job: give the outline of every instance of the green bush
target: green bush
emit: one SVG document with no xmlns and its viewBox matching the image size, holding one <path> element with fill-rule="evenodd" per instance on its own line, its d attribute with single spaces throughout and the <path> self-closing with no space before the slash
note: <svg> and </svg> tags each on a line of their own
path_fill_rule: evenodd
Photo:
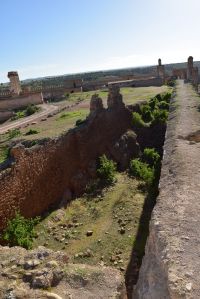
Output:
<svg viewBox="0 0 200 299">
<path fill-rule="evenodd" d="M 38 131 L 34 129 L 31 129 L 25 133 L 26 136 L 36 134 L 40 133 Z"/>
<path fill-rule="evenodd" d="M 150 99 L 149 104 L 150 107 L 152 111 L 157 107 L 159 102 L 158 101 L 155 96 L 154 98 Z"/>
<path fill-rule="evenodd" d="M 169 110 L 169 103 L 168 103 L 165 101 L 161 101 L 158 105 L 159 109 L 165 110 Z"/>
<path fill-rule="evenodd" d="M 157 94 L 155 97 L 159 102 L 162 101 L 162 95 L 161 94 Z"/>
<path fill-rule="evenodd" d="M 147 185 L 149 186 L 153 183 L 154 177 L 154 168 L 151 168 L 147 163 L 143 162 L 138 159 L 135 159 L 130 161 L 130 174 L 135 177 L 144 180 Z"/>
<path fill-rule="evenodd" d="M 19 212 L 16 212 L 15 217 L 11 220 L 9 220 L 7 227 L 4 232 L 3 235 L 3 239 L 7 241 L 10 246 L 21 246 L 25 248 L 30 249 L 32 246 L 33 238 L 35 237 L 35 233 L 34 226 L 39 222 L 40 218 L 41 217 L 37 217 L 34 219 L 27 219 L 22 216 Z"/>
<path fill-rule="evenodd" d="M 133 124 L 134 126 L 139 128 L 140 127 L 145 127 L 146 125 L 142 118 L 142 116 L 137 112 L 133 112 L 132 115 Z"/>
<path fill-rule="evenodd" d="M 102 179 L 105 184 L 112 184 L 115 180 L 116 167 L 116 163 L 114 161 L 107 159 L 108 158 L 104 155 L 100 157 L 100 164 L 98 169 L 97 170 L 98 176 L 99 174 L 100 179 Z"/>
<path fill-rule="evenodd" d="M 15 115 L 10 119 L 13 120 L 17 120 L 21 118 L 25 117 L 25 111 L 17 111 L 19 112 L 15 112 Z"/>
<path fill-rule="evenodd" d="M 28 106 L 25 111 L 26 116 L 29 116 L 33 114 L 39 110 L 39 109 L 36 105 L 32 104 L 28 105 Z"/>
<path fill-rule="evenodd" d="M 168 80 L 167 85 L 171 87 L 174 87 L 176 84 L 175 80 Z"/>
<path fill-rule="evenodd" d="M 143 153 L 143 157 L 142 157 L 144 161 L 144 162 L 148 163 L 151 167 L 157 167 L 158 164 L 160 160 L 160 156 L 156 151 L 154 148 L 145 148 Z"/>
<path fill-rule="evenodd" d="M 21 135 L 21 134 L 20 130 L 16 128 L 16 129 L 9 130 L 8 133 L 8 138 L 11 139 L 16 137 L 20 135 Z"/>
<path fill-rule="evenodd" d="M 169 93 L 165 93 L 162 97 L 162 101 L 164 101 L 168 103 L 169 103 L 170 100 L 172 96 L 172 94 L 168 92 Z"/>
<path fill-rule="evenodd" d="M 145 122 L 150 122 L 152 119 L 151 107 L 147 104 L 143 105 L 142 105 L 140 109 L 141 110 L 142 118 Z"/>
<path fill-rule="evenodd" d="M 81 119 L 79 119 L 77 120 L 75 125 L 78 126 L 85 123 L 85 120 Z"/>
<path fill-rule="evenodd" d="M 0 147 L 0 163 L 3 163 L 4 162 L 9 158 L 10 150 L 8 146 L 2 146 L 4 147 Z"/>
<path fill-rule="evenodd" d="M 167 120 L 168 116 L 168 111 L 164 110 L 162 110 L 156 109 L 153 113 L 153 118 L 152 125 L 159 124 L 165 124 Z"/>
</svg>

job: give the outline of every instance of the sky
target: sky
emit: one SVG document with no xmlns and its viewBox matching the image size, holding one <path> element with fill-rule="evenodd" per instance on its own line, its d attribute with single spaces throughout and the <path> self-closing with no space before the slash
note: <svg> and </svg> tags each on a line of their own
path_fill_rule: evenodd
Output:
<svg viewBox="0 0 200 299">
<path fill-rule="evenodd" d="M 191 54 L 195 60 L 200 60 L 200 40 L 199 36 L 200 24 L 200 0 L 194 0 L 10 0 L 0 0 L 0 26 L 1 30 L 0 47 L 0 82 L 7 82 L 7 71 L 18 71 L 20 79 L 32 78 L 90 71 L 149 65 L 155 65 L 160 56 L 163 63 L 184 62 Z"/>
</svg>

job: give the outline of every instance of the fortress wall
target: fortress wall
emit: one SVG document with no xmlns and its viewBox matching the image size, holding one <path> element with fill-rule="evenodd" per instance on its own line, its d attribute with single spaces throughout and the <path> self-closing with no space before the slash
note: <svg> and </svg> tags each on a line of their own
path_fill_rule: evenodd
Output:
<svg viewBox="0 0 200 299">
<path fill-rule="evenodd" d="M 22 108 L 27 106 L 30 104 L 41 104 L 43 103 L 43 99 L 41 93 L 32 93 L 34 94 L 27 95 L 23 95 L 10 98 L 6 99 L 0 99 L 0 110 L 12 110 Z"/>
<path fill-rule="evenodd" d="M 199 274 L 200 270 L 200 261 L 199 257 L 200 247 L 200 202 L 199 198 L 200 192 L 200 165 L 199 158 L 200 148 L 199 144 L 200 140 L 200 133 L 199 128 L 200 118 L 200 114 L 198 110 L 199 104 L 199 98 L 190 84 L 184 84 L 182 79 L 178 83 L 176 96 L 171 105 L 166 134 L 160 181 L 159 186 L 159 195 L 153 211 L 150 226 L 150 232 L 145 249 L 145 253 L 140 270 L 139 277 L 133 296 L 134 299 L 193 299 L 200 298 Z"/>
<path fill-rule="evenodd" d="M 13 116 L 13 112 L 11 111 L 0 111 L 0 123 L 5 121 L 12 117 Z"/>
<path fill-rule="evenodd" d="M 73 196 L 81 194 L 90 177 L 94 176 L 96 172 L 96 162 L 98 157 L 105 152 L 109 157 L 115 143 L 117 142 L 121 135 L 131 128 L 131 113 L 127 108 L 114 109 L 104 109 L 95 116 L 90 119 L 87 124 L 81 126 L 71 130 L 59 138 L 54 140 L 47 141 L 41 145 L 36 145 L 30 148 L 26 148 L 23 146 L 18 146 L 10 151 L 15 160 L 11 167 L 0 173 L 0 229 L 5 226 L 7 219 L 13 216 L 16 209 L 21 211 L 26 217 L 32 217 L 40 214 L 62 199 L 64 194 L 68 194 L 66 200 L 70 198 L 69 193 Z"/>
</svg>

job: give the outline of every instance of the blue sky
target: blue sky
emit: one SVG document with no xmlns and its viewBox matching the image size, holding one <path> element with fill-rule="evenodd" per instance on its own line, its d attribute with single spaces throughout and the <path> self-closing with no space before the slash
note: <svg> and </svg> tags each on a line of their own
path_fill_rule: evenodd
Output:
<svg viewBox="0 0 200 299">
<path fill-rule="evenodd" d="M 163 63 L 178 62 L 185 61 L 189 55 L 193 55 L 195 60 L 200 60 L 200 41 L 199 36 L 200 20 L 199 16 L 200 6 L 200 0 L 69 0 L 0 0 L 1 15 L 0 20 L 1 35 L 0 50 L 0 82 L 7 82 L 7 71 L 18 70 L 21 79 L 95 70 L 127 67 L 156 64 L 158 57 L 162 58 Z"/>
</svg>

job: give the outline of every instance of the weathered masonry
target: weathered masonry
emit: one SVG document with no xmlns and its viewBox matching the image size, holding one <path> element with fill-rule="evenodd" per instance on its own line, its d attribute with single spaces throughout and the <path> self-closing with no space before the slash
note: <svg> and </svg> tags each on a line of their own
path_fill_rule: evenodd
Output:
<svg viewBox="0 0 200 299">
<path fill-rule="evenodd" d="M 139 278 L 133 298 L 146 299 L 172 299 L 187 298 L 195 299 L 200 298 L 200 209 L 200 114 L 199 110 L 200 100 L 193 88 L 190 84 L 184 84 L 182 80 L 179 80 L 176 89 L 176 95 L 171 107 L 165 141 L 160 184 L 160 193 L 152 215 L 150 226 L 150 234 L 146 246 L 145 254 L 140 271 Z"/>
</svg>

